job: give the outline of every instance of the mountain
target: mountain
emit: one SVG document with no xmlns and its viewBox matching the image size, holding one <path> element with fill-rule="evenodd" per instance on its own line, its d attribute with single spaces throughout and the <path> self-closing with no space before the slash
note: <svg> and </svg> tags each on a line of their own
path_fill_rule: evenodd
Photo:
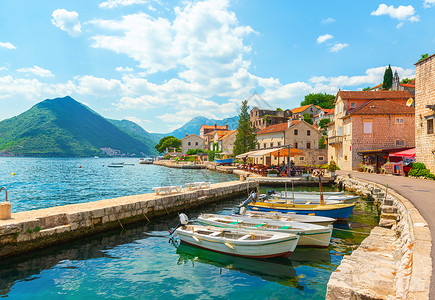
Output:
<svg viewBox="0 0 435 300">
<path fill-rule="evenodd" d="M 104 155 L 142 155 L 155 153 L 152 140 L 147 140 L 145 136 L 140 139 L 125 132 L 86 106 L 69 97 L 64 98 L 48 99 L 37 104 L 25 112 L 15 117 L 0 122 L 0 151 L 2 155 L 25 156 L 48 156 L 74 157 Z"/>
<path fill-rule="evenodd" d="M 215 124 L 219 126 L 224 126 L 228 124 L 230 130 L 237 129 L 239 117 L 235 115 L 235 117 L 228 118 L 220 120 L 209 119 L 204 117 L 196 117 L 192 119 L 184 125 L 177 129 L 172 132 L 163 136 L 167 136 L 171 135 L 175 137 L 180 139 L 185 137 L 186 133 L 190 135 L 191 134 L 195 134 L 199 135 L 199 130 L 202 124 L 211 125 Z"/>
</svg>

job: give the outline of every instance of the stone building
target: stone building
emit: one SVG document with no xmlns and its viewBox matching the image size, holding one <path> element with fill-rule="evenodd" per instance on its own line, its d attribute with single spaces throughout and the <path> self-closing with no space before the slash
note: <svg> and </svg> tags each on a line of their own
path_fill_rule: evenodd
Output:
<svg viewBox="0 0 435 300">
<path fill-rule="evenodd" d="M 280 124 L 286 122 L 288 118 L 292 116 L 291 110 L 270 110 L 254 107 L 250 113 L 250 119 L 251 127 L 258 129 L 256 130 L 261 130 L 271 125 Z"/>
<path fill-rule="evenodd" d="M 342 170 L 353 170 L 359 167 L 359 164 L 364 162 L 373 167 L 373 171 L 377 171 L 380 166 L 385 163 L 389 152 L 414 147 L 414 107 L 406 105 L 407 101 L 414 98 L 408 91 L 338 91 L 335 103 L 335 121 L 328 125 L 328 162 L 335 161 Z"/>
<path fill-rule="evenodd" d="M 205 138 L 205 135 L 211 132 L 218 130 L 222 130 L 229 131 L 227 123 L 225 126 L 217 126 L 217 124 L 211 125 L 207 125 L 203 124 L 200 128 L 200 136 L 203 138 Z"/>
<path fill-rule="evenodd" d="M 322 108 L 318 106 L 313 104 L 309 104 L 309 105 L 302 106 L 291 110 L 292 114 L 292 119 L 295 120 L 303 118 L 303 115 L 306 114 L 311 115 L 309 116 L 313 118 L 316 115 L 320 113 L 320 112 L 324 110 Z"/>
<path fill-rule="evenodd" d="M 400 83 L 400 79 L 396 69 L 393 77 L 392 84 L 391 88 L 388 90 L 393 91 L 402 91 L 406 90 L 410 92 L 411 94 L 415 96 L 415 90 L 416 88 L 415 83 L 415 79 L 413 79 L 409 82 L 405 84 L 406 83 Z M 384 90 L 382 86 L 383 86 L 383 84 L 379 84 L 372 88 L 367 91 L 380 91 Z"/>
<path fill-rule="evenodd" d="M 185 138 L 181 139 L 182 145 L 182 154 L 186 154 L 187 151 L 191 149 L 199 149 L 204 150 L 205 148 L 205 140 L 201 137 L 195 134 L 187 135 L 187 133 Z"/>
<path fill-rule="evenodd" d="M 431 173 L 435 173 L 435 135 L 434 131 L 435 115 L 435 54 L 416 63 L 416 85 L 415 108 L 415 120 L 416 154 L 416 161 L 424 163 Z"/>
<path fill-rule="evenodd" d="M 218 139 L 218 147 L 220 151 L 222 151 L 223 154 L 233 154 L 233 150 L 237 133 L 237 130 L 233 130 L 225 133 L 224 135 L 219 138 Z"/>
</svg>

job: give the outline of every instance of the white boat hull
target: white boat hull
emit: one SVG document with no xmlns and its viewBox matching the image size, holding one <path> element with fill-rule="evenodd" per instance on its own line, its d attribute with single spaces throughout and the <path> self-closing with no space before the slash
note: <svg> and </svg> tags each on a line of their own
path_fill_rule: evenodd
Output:
<svg viewBox="0 0 435 300">
<path fill-rule="evenodd" d="M 182 242 L 198 247 L 221 253 L 244 257 L 258 258 L 281 257 L 288 257 L 294 250 L 297 244 L 299 237 L 295 235 L 277 233 L 273 235 L 273 238 L 256 240 L 255 238 L 261 236 L 270 236 L 270 233 L 258 231 L 250 231 L 238 230 L 237 232 L 244 236 L 252 237 L 255 239 L 247 239 L 243 240 L 239 239 L 226 238 L 200 234 L 196 229 L 199 228 L 208 228 L 203 226 L 188 225 L 184 228 L 179 228 L 175 231 Z M 222 233 L 222 229 L 213 229 L 214 232 L 221 231 Z"/>
<path fill-rule="evenodd" d="M 312 224 L 325 226 L 332 225 L 336 220 L 332 218 L 325 217 L 319 216 L 304 215 L 292 213 L 267 212 L 253 211 L 247 211 L 245 215 L 252 218 L 263 219 L 269 219 L 283 221 L 293 221 Z"/>
</svg>

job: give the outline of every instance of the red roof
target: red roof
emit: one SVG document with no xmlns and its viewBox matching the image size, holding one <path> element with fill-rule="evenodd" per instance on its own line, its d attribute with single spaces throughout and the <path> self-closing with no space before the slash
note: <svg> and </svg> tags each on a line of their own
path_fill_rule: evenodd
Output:
<svg viewBox="0 0 435 300">
<path fill-rule="evenodd" d="M 288 123 L 286 122 L 284 123 L 283 123 L 267 126 L 267 127 L 263 129 L 258 132 L 257 131 L 257 135 L 261 134 L 265 134 L 277 132 L 281 132 L 285 131 L 288 127 Z M 299 122 L 298 120 L 297 122 Z M 293 125 L 293 122 L 292 123 Z"/>
<path fill-rule="evenodd" d="M 343 99 L 351 99 L 372 100 L 377 100 L 400 99 L 404 99 L 415 98 L 410 92 L 406 90 L 402 91 L 386 91 L 340 91 L 337 93 L 337 97 L 339 96 Z"/>
<path fill-rule="evenodd" d="M 396 114 L 400 115 L 407 114 L 415 114 L 415 107 L 408 106 L 391 101 L 388 100 L 384 101 L 372 100 L 350 112 L 348 116 L 357 115 L 375 115 Z"/>
<path fill-rule="evenodd" d="M 379 87 L 383 85 L 382 84 L 378 84 L 380 85 L 377 85 L 369 89 L 368 91 L 370 91 Z"/>
<path fill-rule="evenodd" d="M 399 84 L 402 86 L 406 87 L 410 87 L 415 88 L 415 84 L 411 84 L 407 83 L 409 84 Z"/>
<path fill-rule="evenodd" d="M 313 105 L 314 104 L 311 104 L 303 106 L 296 108 L 295 108 L 291 110 L 293 114 L 295 114 L 301 112 L 305 110 L 309 107 Z M 316 108 L 321 109 L 322 109 L 322 108 L 316 105 L 314 105 Z"/>
<path fill-rule="evenodd" d="M 226 126 L 216 126 L 216 127 L 213 125 L 207 125 L 203 124 L 201 127 L 201 128 L 208 129 L 218 129 L 222 130 L 223 128 L 223 130 L 227 129 Z"/>
</svg>

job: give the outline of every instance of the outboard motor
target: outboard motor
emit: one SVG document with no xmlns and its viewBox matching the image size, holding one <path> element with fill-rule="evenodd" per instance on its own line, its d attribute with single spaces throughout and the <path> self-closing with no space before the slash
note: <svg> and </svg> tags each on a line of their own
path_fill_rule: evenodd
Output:
<svg viewBox="0 0 435 300">
<path fill-rule="evenodd" d="M 245 207 L 246 208 L 248 204 L 252 202 L 253 201 L 255 202 L 257 198 L 257 196 L 256 192 L 252 191 L 248 198 L 241 203 L 242 204 L 236 205 L 234 207 L 234 213 L 239 214 L 241 214 L 241 208 Z"/>
<path fill-rule="evenodd" d="M 239 214 L 241 215 L 245 215 L 247 211 L 246 206 L 245 208 L 244 206 L 240 208 Z"/>
<path fill-rule="evenodd" d="M 184 226 L 187 225 L 189 220 L 188 219 L 187 215 L 183 213 L 180 213 L 179 216 L 180 224 Z"/>
</svg>

